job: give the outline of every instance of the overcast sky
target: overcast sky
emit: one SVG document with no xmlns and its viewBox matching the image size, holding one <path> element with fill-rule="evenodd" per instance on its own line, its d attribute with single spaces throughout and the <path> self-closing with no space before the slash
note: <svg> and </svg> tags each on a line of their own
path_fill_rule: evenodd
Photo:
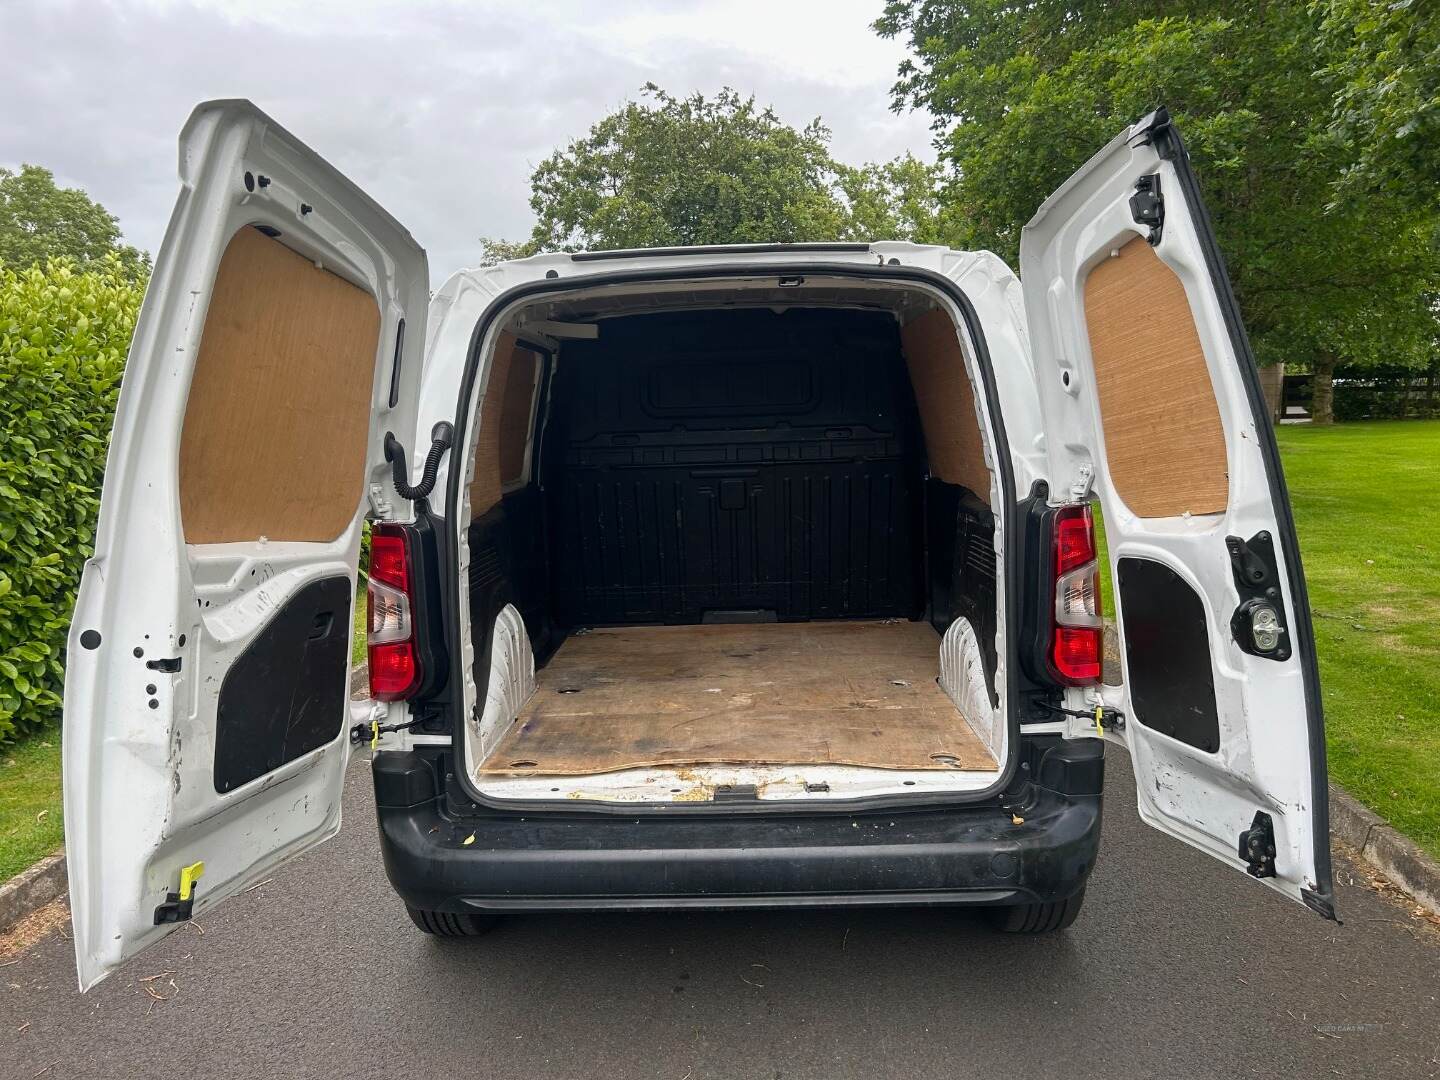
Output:
<svg viewBox="0 0 1440 1080">
<path fill-rule="evenodd" d="M 690 2 L 514 0 L 273 0 L 103 3 L 60 0 L 0 0 L 0 165 L 44 164 L 64 186 L 81 186 L 118 217 L 127 240 L 154 253 L 175 198 L 177 134 L 195 102 L 214 97 L 249 97 L 363 187 L 410 228 L 429 253 L 433 283 L 477 258 L 481 236 L 523 239 L 531 227 L 528 177 L 533 167 L 652 80 L 676 95 L 729 85 L 775 106 L 782 119 L 798 127 L 819 114 L 832 129 L 834 155 L 850 163 L 891 158 L 907 150 L 933 160 L 927 116 L 890 113 L 888 92 L 904 49 L 869 30 L 883 0 L 725 0 Z"/>
</svg>

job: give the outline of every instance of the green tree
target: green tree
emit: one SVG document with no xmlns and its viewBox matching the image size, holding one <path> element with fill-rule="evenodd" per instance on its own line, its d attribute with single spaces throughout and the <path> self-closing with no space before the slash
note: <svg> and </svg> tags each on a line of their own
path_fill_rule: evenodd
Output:
<svg viewBox="0 0 1440 1080">
<path fill-rule="evenodd" d="M 50 170 L 26 163 L 17 172 L 0 167 L 0 263 L 17 269 L 42 264 L 49 258 L 69 258 L 81 269 L 102 269 L 110 256 L 118 257 L 121 268 L 133 278 L 148 273 L 149 257 L 133 247 L 122 243 L 117 218 L 79 189 L 58 187 Z"/>
<path fill-rule="evenodd" d="M 836 165 L 836 185 L 844 205 L 844 223 L 838 238 L 856 240 L 898 239 L 921 243 L 946 243 L 954 228 L 941 202 L 939 190 L 942 169 L 937 165 L 923 162 L 908 153 L 889 162 L 868 164 L 857 167 Z"/>
<path fill-rule="evenodd" d="M 525 258 L 538 253 L 541 249 L 529 241 L 516 241 L 487 237 L 480 238 L 482 254 L 480 261 L 481 266 L 491 266 L 501 262 Z"/>
<path fill-rule="evenodd" d="M 1337 195 L 1337 183 L 1357 159 L 1353 143 L 1329 121 L 1340 87 L 1333 43 L 1320 32 L 1321 16 L 1303 4 L 1050 2 L 891 0 L 876 27 L 881 34 L 907 38 L 917 60 L 902 66 L 894 91 L 894 106 L 919 105 L 935 112 L 949 218 L 965 246 L 988 247 L 1014 260 L 1022 227 L 1040 201 L 1125 124 L 1163 102 L 1177 118 L 1187 140 L 1259 359 L 1309 365 L 1316 375 L 1317 420 L 1328 421 L 1329 381 L 1337 364 L 1425 364 L 1436 327 L 1431 299 L 1440 289 L 1440 261 L 1431 240 L 1434 214 L 1394 191 Z"/>
<path fill-rule="evenodd" d="M 90 553 L 109 436 L 120 380 L 145 285 L 113 253 L 85 272 L 65 258 L 26 268 L 0 267 L 0 458 L 0 743 L 54 719 L 59 707 L 63 679 L 62 656 L 82 565 Z"/>
<path fill-rule="evenodd" d="M 829 152 L 829 131 L 818 117 L 799 130 L 786 124 L 769 108 L 726 87 L 711 99 L 697 93 L 680 99 L 649 83 L 640 96 L 594 124 L 589 133 L 547 158 L 532 174 L 531 206 L 538 220 L 528 241 L 482 240 L 486 264 L 547 251 L 740 243 L 778 243 L 848 239 L 920 239 L 936 235 L 935 170 L 912 158 L 854 168 L 836 163 Z"/>
<path fill-rule="evenodd" d="M 1334 129 L 1356 147 L 1357 159 L 1340 179 L 1341 194 L 1380 189 L 1403 191 L 1411 198 L 1440 206 L 1440 5 L 1430 0 L 1324 0 L 1313 5 L 1321 17 L 1321 29 L 1332 58 L 1326 74 L 1341 82 L 1332 111 Z"/>
</svg>

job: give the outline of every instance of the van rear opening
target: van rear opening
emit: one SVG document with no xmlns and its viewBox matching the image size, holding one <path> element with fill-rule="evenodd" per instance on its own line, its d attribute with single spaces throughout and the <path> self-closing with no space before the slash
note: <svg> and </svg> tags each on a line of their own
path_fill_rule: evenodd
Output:
<svg viewBox="0 0 1440 1080">
<path fill-rule="evenodd" d="M 656 297 L 573 299 L 521 311 L 498 336 L 480 408 L 469 487 L 467 597 L 476 699 L 462 736 L 468 781 L 481 795 L 497 799 L 674 802 L 851 798 L 877 794 L 981 790 L 995 784 L 1006 751 L 998 675 L 997 538 L 985 441 L 953 321 L 921 292 L 866 286 L 773 298 L 771 290 L 728 288 L 722 307 L 694 294 Z"/>
</svg>

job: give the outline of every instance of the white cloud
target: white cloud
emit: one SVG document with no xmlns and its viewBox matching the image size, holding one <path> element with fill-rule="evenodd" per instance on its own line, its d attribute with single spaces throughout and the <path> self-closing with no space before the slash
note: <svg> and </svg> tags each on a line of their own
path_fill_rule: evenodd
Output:
<svg viewBox="0 0 1440 1080">
<path fill-rule="evenodd" d="M 0 165 L 43 164 L 64 183 L 83 187 L 119 217 L 128 241 L 156 250 L 176 192 L 176 135 L 195 102 L 214 97 L 249 97 L 356 181 L 408 226 L 430 253 L 433 280 L 475 260 L 481 236 L 523 238 L 530 230 L 528 175 L 536 164 L 652 80 L 676 94 L 730 85 L 776 107 L 782 118 L 798 127 L 819 114 L 832 129 L 835 155 L 850 162 L 890 158 L 907 150 L 931 158 L 927 116 L 890 113 L 888 89 L 904 52 L 868 29 L 881 6 L 878 0 L 777 4 L 772 0 L 709 0 L 692 4 L 550 0 L 454 3 L 437 0 L 252 0 L 244 4 L 203 1 L 117 4 L 38 0 L 7 8 L 0 22 L 7 60 L 0 70 Z"/>
</svg>

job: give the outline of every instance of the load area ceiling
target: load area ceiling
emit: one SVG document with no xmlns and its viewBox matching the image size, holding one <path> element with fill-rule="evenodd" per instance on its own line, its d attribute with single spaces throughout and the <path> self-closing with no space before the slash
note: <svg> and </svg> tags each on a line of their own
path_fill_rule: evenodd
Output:
<svg viewBox="0 0 1440 1080">
<path fill-rule="evenodd" d="M 547 493 L 554 612 L 562 625 L 686 624 L 750 613 L 783 621 L 848 617 L 918 617 L 923 609 L 922 443 L 895 319 L 890 313 L 841 309 L 741 310 L 674 313 L 606 319 L 597 340 L 565 342 L 556 374 L 541 464 Z"/>
<path fill-rule="evenodd" d="M 894 769 L 996 771 L 997 762 L 938 684 L 940 638 L 927 622 L 859 620 L 786 625 L 766 624 L 623 627 L 594 630 L 568 639 L 538 676 L 536 691 L 479 771 L 488 776 L 585 775 L 635 767 L 700 764 L 854 765 Z"/>
</svg>

